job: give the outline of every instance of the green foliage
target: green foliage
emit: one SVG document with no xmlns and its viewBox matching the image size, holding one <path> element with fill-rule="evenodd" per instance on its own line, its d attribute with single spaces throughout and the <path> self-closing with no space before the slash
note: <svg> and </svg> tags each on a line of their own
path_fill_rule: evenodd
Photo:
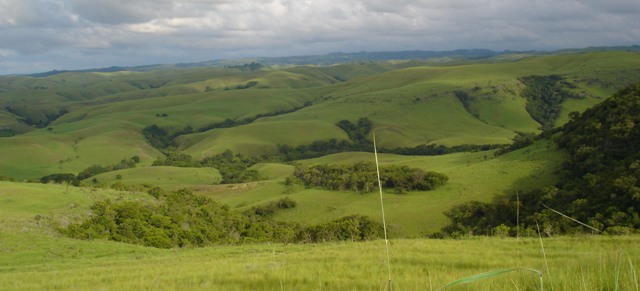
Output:
<svg viewBox="0 0 640 291">
<path fill-rule="evenodd" d="M 177 151 L 167 151 L 164 157 L 160 157 L 155 160 L 152 164 L 152 166 L 165 166 L 186 167 L 196 167 L 200 166 L 200 163 L 194 160 L 190 155 Z"/>
<path fill-rule="evenodd" d="M 151 190 L 162 203 L 148 204 L 137 201 L 129 201 L 114 203 L 109 200 L 97 202 L 91 207 L 93 214 L 89 219 L 81 223 L 71 224 L 61 231 L 70 237 L 82 239 L 93 239 L 102 238 L 122 242 L 162 248 L 197 246 L 226 243 L 237 243 L 245 241 L 287 241 L 292 240 L 295 233 L 295 225 L 261 219 L 257 219 L 237 213 L 231 212 L 228 207 L 203 196 L 193 194 L 185 190 L 169 193 Z M 294 207 L 288 202 L 283 203 L 288 207 Z"/>
<path fill-rule="evenodd" d="M 293 208 L 297 206 L 297 202 L 291 198 L 285 197 L 273 202 L 270 202 L 264 205 L 256 206 L 253 207 L 244 214 L 251 215 L 256 215 L 262 217 L 270 217 L 274 215 L 278 210 L 284 209 L 288 209 Z"/>
<path fill-rule="evenodd" d="M 193 133 L 193 129 L 191 126 L 187 126 L 181 130 L 176 130 L 172 128 L 162 128 L 154 124 L 143 128 L 142 133 L 147 140 L 152 147 L 159 149 L 165 149 L 174 148 L 178 145 L 175 140 L 178 136 L 186 134 Z"/>
<path fill-rule="evenodd" d="M 492 204 L 477 202 L 479 201 L 472 201 L 454 207 L 446 212 L 445 215 L 450 219 L 451 223 L 441 230 L 451 236 L 457 237 L 465 235 L 487 235 L 491 234 L 491 230 L 494 226 L 494 219 L 499 220 L 496 216 L 500 213 L 497 212 Z"/>
<path fill-rule="evenodd" d="M 620 91 L 610 98 L 579 116 L 563 127 L 563 133 L 557 140 L 558 145 L 570 153 L 562 172 L 563 180 L 558 186 L 560 191 L 548 205 L 555 208 L 567 209 L 569 214 L 583 221 L 596 220 L 606 228 L 618 226 L 640 228 L 640 218 L 637 213 L 640 209 L 640 82 Z"/>
<path fill-rule="evenodd" d="M 516 226 L 516 207 L 520 208 L 521 222 L 524 228 L 533 228 L 538 222 L 546 234 L 592 231 L 561 216 L 546 207 L 554 209 L 570 217 L 600 230 L 612 233 L 628 233 L 640 228 L 640 217 L 638 213 L 640 206 L 640 83 L 625 88 L 600 104 L 580 115 L 573 113 L 571 121 L 562 127 L 562 133 L 555 139 L 559 146 L 569 153 L 560 173 L 560 181 L 554 186 L 519 194 L 519 200 L 514 194 L 492 203 L 469 202 L 451 209 L 446 214 L 451 220 L 451 224 L 442 230 L 452 235 L 456 233 L 486 234 L 499 225 Z"/>
<path fill-rule="evenodd" d="M 176 146 L 175 142 L 170 136 L 167 130 L 161 128 L 154 124 L 144 128 L 142 132 L 144 136 L 152 147 L 159 149 L 163 149 L 171 146 Z"/>
<path fill-rule="evenodd" d="M 363 241 L 375 239 L 381 237 L 383 229 L 381 224 L 372 220 L 368 217 L 359 215 L 350 215 L 337 220 L 313 226 L 308 227 L 299 232 L 297 236 L 299 241 L 307 243 L 341 241 Z"/>
<path fill-rule="evenodd" d="M 549 129 L 553 127 L 561 112 L 563 102 L 568 98 L 580 98 L 564 88 L 574 86 L 565 81 L 563 77 L 558 75 L 549 75 L 547 76 L 530 76 L 520 78 L 520 81 L 526 85 L 525 89 L 522 91 L 522 95 L 527 99 L 527 103 L 526 108 L 532 118 L 541 124 L 543 129 Z"/>
<path fill-rule="evenodd" d="M 194 160 L 191 156 L 185 153 L 177 151 L 170 151 L 166 153 L 164 157 L 160 157 L 153 162 L 152 166 L 164 166 L 187 167 L 212 167 L 218 170 L 222 176 L 221 184 L 226 184 L 256 181 L 261 178 L 257 170 L 247 169 L 262 160 L 260 157 L 249 157 L 239 154 L 234 154 L 230 149 L 220 154 L 202 159 L 201 161 Z"/>
<path fill-rule="evenodd" d="M 243 213 L 231 212 L 228 207 L 203 196 L 193 194 L 185 190 L 168 193 L 152 188 L 148 190 L 158 199 L 157 203 L 149 204 L 138 201 L 127 201 L 115 203 L 105 200 L 94 203 L 91 207 L 92 216 L 83 222 L 69 225 L 59 231 L 71 237 L 81 239 L 105 239 L 160 248 L 196 246 L 200 247 L 214 244 L 271 241 L 286 242 L 300 241 L 305 242 L 318 242 L 343 240 L 362 241 L 378 238 L 381 230 L 381 225 L 364 216 L 354 215 L 330 222 L 301 229 L 295 224 L 275 221 L 271 218 L 276 211 L 293 208 L 297 202 L 287 197 L 262 206 L 256 206 Z"/>
<path fill-rule="evenodd" d="M 228 118 L 223 121 L 218 123 L 211 124 L 203 127 L 198 130 L 201 132 L 207 131 L 209 130 L 219 128 L 229 128 L 239 126 L 241 125 L 250 123 L 250 121 L 248 120 L 235 120 Z"/>
<path fill-rule="evenodd" d="M 335 139 L 329 139 L 331 140 L 319 141 L 315 141 L 308 145 L 302 145 L 294 147 L 284 144 L 277 145 L 279 158 L 284 161 L 292 161 L 304 159 L 314 158 L 336 153 L 350 151 L 353 149 L 353 145 L 347 141 L 339 141 Z"/>
<path fill-rule="evenodd" d="M 374 191 L 378 189 L 377 176 L 375 164 L 371 163 L 358 163 L 353 165 L 319 165 L 308 168 L 297 166 L 294 171 L 293 177 L 300 180 L 308 187 L 323 187 L 328 189 L 341 191 L 346 190 L 351 190 L 365 193 Z M 446 175 L 434 172 L 429 172 L 416 168 L 410 168 L 406 166 L 386 166 L 380 168 L 381 181 L 384 188 L 393 188 L 399 193 L 416 190 L 432 190 L 439 186 L 445 184 L 448 179 Z"/>
<path fill-rule="evenodd" d="M 261 160 L 256 157 L 249 157 L 239 154 L 234 154 L 230 149 L 220 154 L 210 157 L 205 158 L 200 162 L 200 166 L 217 168 L 222 176 L 221 184 L 225 184 L 245 182 L 256 181 L 260 179 L 260 174 L 255 170 L 247 169 Z"/>
<path fill-rule="evenodd" d="M 431 156 L 442 155 L 461 152 L 469 152 L 486 151 L 502 147 L 502 145 L 496 144 L 484 144 L 480 145 L 466 144 L 462 145 L 450 146 L 430 144 L 423 144 L 413 147 L 404 147 L 392 149 L 388 149 L 384 148 L 378 150 L 378 152 L 383 153 L 391 153 L 403 155 L 410 155 Z"/>
<path fill-rule="evenodd" d="M 336 125 L 346 132 L 351 140 L 355 143 L 357 148 L 372 148 L 372 143 L 367 139 L 373 127 L 372 121 L 365 117 L 362 118 L 358 119 L 357 123 L 355 124 L 347 120 L 343 120 L 339 121 Z"/>
<path fill-rule="evenodd" d="M 48 183 L 56 183 L 58 184 L 67 183 L 71 184 L 75 186 L 78 186 L 80 182 L 79 181 L 75 175 L 70 173 L 55 173 L 57 174 L 53 174 L 45 176 L 41 178 L 40 177 L 40 182 L 45 184 Z"/>
</svg>

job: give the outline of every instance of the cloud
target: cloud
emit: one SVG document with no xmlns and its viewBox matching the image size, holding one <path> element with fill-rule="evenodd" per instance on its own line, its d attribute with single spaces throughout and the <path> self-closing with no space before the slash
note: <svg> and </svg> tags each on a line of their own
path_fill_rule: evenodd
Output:
<svg viewBox="0 0 640 291">
<path fill-rule="evenodd" d="M 119 0 L 105 1 L 75 0 L 70 2 L 74 11 L 78 16 L 89 21 L 104 24 L 117 24 L 140 23 L 150 21 L 157 17 L 156 9 L 162 10 L 165 5 L 170 4 L 165 1 L 161 1 L 155 3 L 148 1 L 125 1 Z"/>
<path fill-rule="evenodd" d="M 0 0 L 0 74 L 13 72 L 16 67 L 1 64 L 24 61 L 46 70 L 53 66 L 58 69 L 158 62 L 170 63 L 232 57 L 325 53 L 335 51 L 370 51 L 415 49 L 442 50 L 465 48 L 514 49 L 555 49 L 569 47 L 636 44 L 640 38 L 640 2 L 636 0 L 450 0 L 446 1 L 420 0 L 182 0 Z"/>
<path fill-rule="evenodd" d="M 640 2 L 635 0 L 609 0 L 605 1 L 593 0 L 588 0 L 587 3 L 593 8 L 603 12 L 614 14 L 636 14 L 640 13 Z"/>
<path fill-rule="evenodd" d="M 138 0 L 134 1 L 128 0 L 69 0 L 71 10 L 80 17 L 91 22 L 110 25 L 140 23 L 148 22 L 154 20 L 175 17 L 185 17 L 198 16 L 205 12 L 215 10 L 221 5 L 234 2 L 225 0 L 198 0 L 184 1 L 162 0 Z"/>
</svg>

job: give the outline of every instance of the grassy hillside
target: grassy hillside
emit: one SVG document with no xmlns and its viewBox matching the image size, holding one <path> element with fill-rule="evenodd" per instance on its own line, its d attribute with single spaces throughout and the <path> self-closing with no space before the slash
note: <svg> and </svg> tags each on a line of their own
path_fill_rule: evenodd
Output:
<svg viewBox="0 0 640 291">
<path fill-rule="evenodd" d="M 397 194 L 391 189 L 385 189 L 385 207 L 392 235 L 402 237 L 421 237 L 439 230 L 449 222 L 442 213 L 454 206 L 470 200 L 489 202 L 497 196 L 508 194 L 516 190 L 524 191 L 552 184 L 555 180 L 554 173 L 564 155 L 547 141 L 494 158 L 492 152 L 459 153 L 440 156 L 404 156 L 388 154 L 379 155 L 382 165 L 404 165 L 443 173 L 450 177 L 448 183 L 433 191 Z M 336 192 L 314 188 L 306 189 L 300 185 L 286 186 L 283 179 L 293 173 L 293 166 L 274 163 L 262 163 L 253 166 L 265 180 L 247 183 L 219 185 L 221 177 L 217 169 L 209 168 L 148 167 L 143 165 L 133 168 L 104 173 L 86 179 L 82 183 L 89 186 L 112 185 L 116 184 L 131 185 L 149 184 L 172 190 L 187 188 L 203 195 L 210 196 L 238 210 L 246 209 L 285 197 L 292 199 L 297 202 L 297 207 L 277 214 L 276 219 L 309 225 L 334 220 L 348 215 L 359 214 L 375 217 L 380 217 L 380 206 L 378 197 L 373 193 L 363 194 L 351 191 Z M 304 165 L 368 162 L 373 162 L 373 153 L 342 153 L 299 162 Z"/>
<path fill-rule="evenodd" d="M 373 120 L 378 130 L 382 147 L 413 146 L 424 143 L 452 145 L 468 143 L 508 143 L 516 131 L 527 132 L 536 132 L 540 125 L 533 120 L 525 110 L 526 100 L 519 95 L 522 85 L 518 78 L 530 75 L 560 74 L 577 87 L 573 90 L 583 95 L 582 99 L 571 99 L 566 102 L 558 124 L 565 122 L 569 111 L 582 110 L 600 101 L 618 87 L 640 78 L 640 72 L 629 65 L 629 61 L 637 66 L 639 58 L 637 53 L 595 53 L 575 56 L 534 57 L 515 62 L 432 67 L 421 66 L 391 71 L 334 85 L 311 106 L 289 114 L 260 119 L 261 123 L 268 128 L 269 137 L 288 142 L 291 135 L 304 137 L 307 143 L 322 138 L 309 135 L 307 129 L 280 132 L 276 123 L 313 120 L 332 124 L 343 119 L 355 120 L 365 116 Z M 467 92 L 473 97 L 467 109 L 455 96 L 456 89 Z M 254 135 L 258 139 L 268 139 L 263 135 Z M 235 129 L 223 129 L 222 131 L 239 131 Z M 201 145 L 194 151 L 202 151 Z M 228 139 L 221 139 L 224 145 Z M 221 150 L 212 147 L 213 152 Z M 608 64 L 606 68 L 601 65 Z"/>
<path fill-rule="evenodd" d="M 391 232 L 394 236 L 407 237 L 421 237 L 439 230 L 449 222 L 442 213 L 454 206 L 470 200 L 491 201 L 497 196 L 504 195 L 516 191 L 524 191 L 553 184 L 555 180 L 555 172 L 564 156 L 552 143 L 545 141 L 524 149 L 494 158 L 492 152 L 461 153 L 428 157 L 381 154 L 379 158 L 382 165 L 404 165 L 443 173 L 449 176 L 449 182 L 436 190 L 422 192 L 418 191 L 405 194 L 397 194 L 391 189 L 385 189 L 384 199 L 387 219 L 391 226 Z M 380 202 L 377 193 L 363 194 L 351 191 L 336 192 L 315 188 L 308 189 L 300 185 L 286 186 L 283 179 L 293 172 L 293 167 L 279 164 L 259 164 L 254 167 L 262 176 L 271 180 L 230 185 L 198 185 L 189 188 L 199 193 L 212 197 L 234 208 L 241 210 L 285 197 L 292 199 L 297 202 L 297 207 L 276 214 L 276 219 L 308 225 L 330 221 L 347 215 L 361 214 L 373 217 L 380 217 Z M 370 153 L 342 153 L 299 162 L 307 166 L 322 164 L 350 164 L 360 162 L 373 162 L 374 156 Z"/>
<path fill-rule="evenodd" d="M 176 190 L 187 187 L 196 187 L 200 185 L 208 185 L 217 184 L 221 181 L 221 176 L 217 169 L 209 168 L 185 168 L 161 166 L 143 167 L 119 170 L 100 174 L 85 180 L 84 183 L 89 185 L 96 184 L 102 184 L 111 185 L 119 182 L 125 185 L 140 185 L 145 184 L 157 186 L 167 190 Z M 92 181 L 95 177 L 96 182 Z"/>
<path fill-rule="evenodd" d="M 525 109 L 527 100 L 520 94 L 524 87 L 519 78 L 534 75 L 559 75 L 569 84 L 567 88 L 581 99 L 571 98 L 563 102 L 557 126 L 567 121 L 569 112 L 588 108 L 624 85 L 640 79 L 640 54 L 636 52 L 610 51 L 469 62 L 442 63 L 436 66 L 418 62 L 363 62 L 322 67 L 304 66 L 280 69 L 265 67 L 247 71 L 240 67 L 220 68 L 208 67 L 155 70 L 144 72 L 71 72 L 45 77 L 0 77 L 0 127 L 5 135 L 17 134 L 12 137 L 1 137 L 0 154 L 8 159 L 0 160 L 0 174 L 18 179 L 34 178 L 57 172 L 76 173 L 93 164 L 109 164 L 137 154 L 147 165 L 161 153 L 147 144 L 141 133 L 143 128 L 154 124 L 175 131 L 191 128 L 195 132 L 177 137 L 178 149 L 197 157 L 216 154 L 228 149 L 244 154 L 255 155 L 274 153 L 278 144 L 301 145 L 328 139 L 347 140 L 347 135 L 334 124 L 343 119 L 354 121 L 365 116 L 374 122 L 381 147 L 410 147 L 422 144 L 458 145 L 463 144 L 508 144 L 517 132 L 537 132 L 540 126 Z M 234 123 L 231 127 L 215 127 L 226 120 Z"/>
<path fill-rule="evenodd" d="M 491 201 L 494 197 L 518 190 L 521 191 L 551 184 L 554 180 L 554 171 L 563 157 L 562 153 L 545 143 L 541 143 L 529 148 L 513 152 L 495 159 L 487 152 L 453 154 L 444 156 L 426 157 L 387 155 L 382 155 L 378 158 L 382 164 L 405 165 L 443 173 L 449 176 L 449 182 L 436 190 L 424 192 L 410 192 L 406 194 L 395 194 L 393 190 L 387 189 L 384 196 L 386 216 L 392 227 L 392 233 L 405 237 L 420 236 L 437 231 L 449 221 L 442 213 L 457 204 L 468 200 Z M 298 202 L 298 207 L 283 213 L 278 217 L 285 220 L 307 223 L 326 221 L 347 215 L 357 213 L 375 217 L 380 215 L 379 197 L 374 193 L 362 194 L 354 192 L 334 192 L 316 189 L 298 189 L 301 191 L 286 195 Z M 339 154 L 303 162 L 303 164 L 348 163 L 363 161 L 372 162 L 373 154 Z M 222 199 L 233 205 L 239 201 L 230 199 Z"/>
<path fill-rule="evenodd" d="M 99 199 L 149 199 L 143 194 L 98 190 L 94 191 L 60 186 L 0 182 L 0 286 L 1 290 L 38 290 L 45 289 L 68 290 L 112 289 L 127 290 L 135 289 L 252 290 L 384 289 L 388 276 L 385 261 L 384 242 L 380 240 L 362 243 L 290 244 L 266 244 L 165 250 L 100 240 L 84 241 L 62 237 L 52 230 L 52 223 L 63 223 L 80 215 L 85 215 L 90 202 Z M 607 289 L 633 290 L 638 286 L 639 238 L 634 236 L 614 237 L 550 237 L 544 240 L 544 258 L 537 238 L 506 239 L 477 237 L 459 240 L 399 239 L 391 238 L 390 251 L 391 275 L 394 289 L 434 289 L 460 278 L 499 269 L 525 267 L 541 270 L 544 289 L 582 290 Z M 476 290 L 480 289 L 501 290 L 538 290 L 540 282 L 537 274 L 521 271 L 513 272 L 455 287 L 459 290 Z"/>
</svg>

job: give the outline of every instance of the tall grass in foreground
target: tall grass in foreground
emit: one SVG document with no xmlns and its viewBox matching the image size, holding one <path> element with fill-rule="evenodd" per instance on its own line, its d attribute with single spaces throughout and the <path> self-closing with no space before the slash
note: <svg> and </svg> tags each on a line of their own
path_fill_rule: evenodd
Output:
<svg viewBox="0 0 640 291">
<path fill-rule="evenodd" d="M 109 197 L 113 199 L 125 199 L 122 193 L 100 192 L 100 196 L 75 189 L 57 195 L 51 194 L 52 187 L 33 184 L 12 188 L 12 184 L 4 183 L 0 191 L 0 290 L 138 290 L 142 289 L 173 290 L 384 290 L 388 280 L 385 254 L 383 250 L 384 241 L 300 245 L 262 244 L 234 246 L 215 246 L 198 249 L 158 249 L 99 240 L 83 241 L 62 237 L 54 231 L 48 223 L 49 219 L 70 219 L 84 212 L 94 199 Z M 546 262 L 542 254 L 539 238 L 499 238 L 477 237 L 454 240 L 404 239 L 390 241 L 390 260 L 393 270 L 393 290 L 435 290 L 459 279 L 492 271 L 524 267 L 543 271 L 544 290 L 639 290 L 638 267 L 640 260 L 640 235 L 610 237 L 585 235 L 573 237 L 543 238 Z M 450 287 L 444 290 L 540 290 L 538 278 L 530 272 L 517 272 L 513 271 Z"/>
<path fill-rule="evenodd" d="M 218 290 L 383 290 L 387 282 L 386 259 L 380 247 L 384 242 L 345 243 L 298 245 L 269 245 L 217 246 L 198 249 L 161 250 L 104 241 L 81 241 L 41 234 L 39 230 L 21 227 L 11 234 L 0 227 L 0 290 L 93 290 L 97 289 L 128 290 L 152 289 L 157 290 L 195 289 Z M 505 239 L 477 237 L 458 240 L 392 240 L 391 261 L 394 271 L 393 290 L 427 290 L 439 288 L 458 279 L 492 270 L 507 269 L 517 266 L 545 270 L 537 238 Z M 545 238 L 545 250 L 553 280 L 553 288 L 545 279 L 544 290 L 616 290 L 638 290 L 638 272 L 636 267 L 640 262 L 640 236 L 617 237 L 613 239 L 597 236 Z M 540 290 L 539 279 L 529 272 L 512 272 L 452 287 L 445 290 Z M 621 256 L 617 249 L 624 249 Z"/>
</svg>

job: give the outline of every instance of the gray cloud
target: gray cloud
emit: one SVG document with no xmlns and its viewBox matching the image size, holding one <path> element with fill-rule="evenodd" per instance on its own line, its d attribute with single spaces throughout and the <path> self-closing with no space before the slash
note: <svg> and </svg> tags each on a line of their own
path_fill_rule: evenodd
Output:
<svg viewBox="0 0 640 291">
<path fill-rule="evenodd" d="M 335 51 L 370 51 L 411 49 L 440 50 L 463 48 L 516 49 L 554 49 L 570 47 L 637 44 L 640 39 L 640 2 L 636 0 L 451 0 L 445 1 L 423 0 L 184 0 L 0 0 L 0 74 L 29 72 L 53 69 L 71 69 L 117 65 L 195 61 L 231 57 L 324 53 Z"/>
<path fill-rule="evenodd" d="M 156 11 L 167 9 L 163 6 L 170 4 L 165 1 L 160 1 L 156 4 L 151 1 L 124 1 L 120 0 L 104 1 L 78 0 L 71 0 L 71 5 L 73 12 L 84 19 L 93 22 L 105 24 L 109 24 L 138 23 L 150 21 L 157 17 Z"/>
</svg>

